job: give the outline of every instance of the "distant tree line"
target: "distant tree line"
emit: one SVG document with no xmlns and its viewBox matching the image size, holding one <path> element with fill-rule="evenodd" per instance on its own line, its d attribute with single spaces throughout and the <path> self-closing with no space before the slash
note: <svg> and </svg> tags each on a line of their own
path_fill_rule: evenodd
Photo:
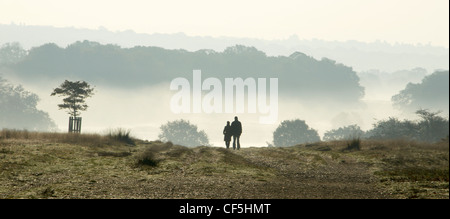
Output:
<svg viewBox="0 0 450 219">
<path fill-rule="evenodd" d="M 133 88 L 167 82 L 177 77 L 191 78 L 193 69 L 201 69 L 204 77 L 215 77 L 219 78 L 238 77 L 244 78 L 249 77 L 278 77 L 280 93 L 304 101 L 310 98 L 321 103 L 333 101 L 340 103 L 357 103 L 364 96 L 364 88 L 359 85 L 359 78 L 351 68 L 326 58 L 318 60 L 297 51 L 289 56 L 270 57 L 255 48 L 238 45 L 229 47 L 222 52 L 210 50 L 201 50 L 194 52 L 183 50 L 169 50 L 157 47 L 144 47 L 122 48 L 116 45 L 103 45 L 96 42 L 84 41 L 75 43 L 63 48 L 51 43 L 36 47 L 26 52 L 18 43 L 3 44 L 0 48 L 0 67 L 10 69 L 23 80 L 41 81 L 51 79 L 81 78 L 95 83 L 125 88 Z M 427 110 L 417 110 L 421 120 L 414 121 L 391 118 L 377 122 L 372 129 L 364 132 L 356 125 L 344 127 L 326 132 L 322 140 L 337 140 L 354 137 L 385 139 L 407 138 L 422 141 L 433 142 L 449 136 L 448 119 L 439 116 L 439 112 L 431 112 Z M 39 99 L 36 95 L 25 90 L 20 86 L 15 86 L 0 78 L 0 127 L 26 128 L 32 130 L 51 129 L 57 127 L 45 112 L 38 110 L 36 106 Z M 425 108 L 448 110 L 449 88 L 449 70 L 438 71 L 426 77 L 418 84 L 409 83 L 405 89 L 392 97 L 393 104 L 401 109 L 407 110 Z M 307 125 L 305 121 L 297 119 L 281 122 L 279 127 L 275 130 L 273 143 L 277 146 L 288 146 L 310 142 L 321 141 L 317 131 Z M 207 136 L 203 131 L 198 131 L 196 126 L 186 121 L 167 123 L 160 138 L 164 140 L 176 139 L 177 135 L 170 137 L 172 127 L 183 126 L 199 136 L 193 144 L 208 145 Z"/>
<path fill-rule="evenodd" d="M 439 116 L 439 112 L 431 112 L 428 110 L 417 110 L 416 113 L 421 119 L 417 121 L 404 120 L 402 121 L 396 118 L 391 118 L 379 121 L 373 125 L 372 130 L 364 131 L 357 125 L 351 125 L 327 131 L 324 135 L 323 141 L 362 139 L 405 139 L 426 142 L 437 142 L 448 138 L 449 134 L 449 119 Z M 282 122 L 278 127 L 273 134 L 273 144 L 276 146 L 291 146 L 299 144 L 318 142 L 320 138 L 317 131 L 311 128 L 302 120 L 287 120 Z"/>
<path fill-rule="evenodd" d="M 405 120 L 401 121 L 396 118 L 389 118 L 389 119 L 380 121 L 374 125 L 373 129 L 369 130 L 365 135 L 366 138 L 379 139 L 408 139 L 427 142 L 436 142 L 441 140 L 445 138 L 449 135 L 449 120 L 438 115 L 440 112 L 430 112 L 427 110 L 419 110 L 415 113 L 421 118 L 419 121 L 415 121 Z"/>
<path fill-rule="evenodd" d="M 229 47 L 222 52 L 210 50 L 202 50 L 191 52 L 184 50 L 170 50 L 157 47 L 148 47 L 138 46 L 131 48 L 122 48 L 116 45 L 104 45 L 91 41 L 75 42 L 64 49 L 52 43 L 33 48 L 25 53 L 21 52 L 18 54 L 19 58 L 7 64 L 20 77 L 25 80 L 37 80 L 74 78 L 89 81 L 98 85 L 104 84 L 116 87 L 133 88 L 167 82 L 179 77 L 191 78 L 193 69 L 201 69 L 204 77 L 215 77 L 220 79 L 241 77 L 266 78 L 274 77 L 279 79 L 279 92 L 296 98 L 307 99 L 319 98 L 340 103 L 357 103 L 364 95 L 364 88 L 359 85 L 359 78 L 352 68 L 339 64 L 332 60 L 325 58 L 317 60 L 300 52 L 296 52 L 289 56 L 281 56 L 275 57 L 269 56 L 253 47 L 238 45 Z M 5 49 L 12 55 L 11 49 Z M 15 51 L 19 51 L 16 47 Z"/>
<path fill-rule="evenodd" d="M 288 56 L 269 56 L 253 47 L 239 45 L 231 46 L 220 52 L 206 49 L 193 52 L 182 50 L 170 50 L 157 47 L 150 47 L 138 46 L 130 48 L 123 48 L 119 46 L 110 44 L 105 45 L 90 41 L 78 41 L 64 48 L 52 43 L 42 45 L 26 51 L 17 43 L 6 43 L 0 47 L 0 66 L 6 66 L 23 80 L 39 81 L 37 80 L 59 79 L 64 80 L 70 78 L 89 81 L 95 84 L 126 88 L 134 88 L 168 82 L 177 77 L 191 78 L 193 69 L 201 69 L 204 77 L 215 77 L 221 79 L 228 77 L 250 77 L 279 78 L 279 94 L 299 99 L 304 103 L 316 102 L 320 104 L 326 101 L 328 104 L 337 103 L 345 104 L 352 103 L 358 103 L 364 95 L 364 88 L 360 84 L 360 77 L 349 67 L 326 58 L 317 60 L 301 52 L 296 52 Z M 392 97 L 392 101 L 395 106 L 403 110 L 412 111 L 423 108 L 448 112 L 449 101 L 449 70 L 441 70 L 427 76 L 418 84 L 410 83 L 401 91 Z"/>
</svg>

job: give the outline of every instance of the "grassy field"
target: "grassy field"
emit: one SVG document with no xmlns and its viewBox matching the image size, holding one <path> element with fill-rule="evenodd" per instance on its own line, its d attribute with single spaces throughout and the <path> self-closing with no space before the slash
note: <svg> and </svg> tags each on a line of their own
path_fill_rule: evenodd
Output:
<svg viewBox="0 0 450 219">
<path fill-rule="evenodd" d="M 359 149 L 347 148 L 354 144 L 345 141 L 325 142 L 281 148 L 244 148 L 238 151 L 229 150 L 219 147 L 199 147 L 191 148 L 160 142 L 148 142 L 130 138 L 129 132 L 119 130 L 104 136 L 84 134 L 38 133 L 22 131 L 2 130 L 0 134 L 0 199 L 17 198 L 178 198 L 311 198 L 406 199 L 410 198 L 449 199 L 449 146 L 448 141 L 432 144 L 419 143 L 401 140 L 393 141 L 359 141 Z"/>
</svg>

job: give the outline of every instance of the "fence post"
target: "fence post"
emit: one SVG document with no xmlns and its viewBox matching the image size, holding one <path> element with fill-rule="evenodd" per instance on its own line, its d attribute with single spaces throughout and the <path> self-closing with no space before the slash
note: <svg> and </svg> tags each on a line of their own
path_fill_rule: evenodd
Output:
<svg viewBox="0 0 450 219">
<path fill-rule="evenodd" d="M 71 133 L 73 132 L 73 117 L 69 117 L 69 123 L 68 132 Z"/>
<path fill-rule="evenodd" d="M 78 119 L 79 124 L 77 125 L 79 125 L 78 129 L 78 133 L 81 133 L 81 127 L 82 121 L 82 117 L 78 117 L 79 121 Z"/>
<path fill-rule="evenodd" d="M 72 132 L 80 133 L 81 131 L 81 127 L 82 117 L 69 117 L 69 133 L 74 133 Z"/>
</svg>

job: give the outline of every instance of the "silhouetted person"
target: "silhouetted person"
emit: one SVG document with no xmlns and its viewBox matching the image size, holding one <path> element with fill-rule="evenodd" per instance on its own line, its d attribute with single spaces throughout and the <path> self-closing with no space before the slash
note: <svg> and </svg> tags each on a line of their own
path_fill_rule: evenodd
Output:
<svg viewBox="0 0 450 219">
<path fill-rule="evenodd" d="M 223 132 L 224 136 L 224 140 L 226 144 L 226 148 L 228 149 L 230 145 L 232 133 L 232 129 L 231 128 L 230 123 L 231 122 L 227 121 L 227 125 L 224 128 Z"/>
<path fill-rule="evenodd" d="M 242 132 L 242 126 L 240 121 L 238 121 L 238 117 L 236 116 L 234 121 L 232 122 L 231 127 L 233 138 L 233 149 L 236 149 L 236 140 L 237 142 L 237 148 L 239 151 L 240 147 L 240 144 L 239 139 Z"/>
</svg>

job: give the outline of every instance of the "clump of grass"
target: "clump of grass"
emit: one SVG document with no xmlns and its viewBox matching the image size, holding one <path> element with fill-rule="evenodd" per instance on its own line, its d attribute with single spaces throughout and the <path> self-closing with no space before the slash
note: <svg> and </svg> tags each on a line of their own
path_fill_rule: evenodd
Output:
<svg viewBox="0 0 450 219">
<path fill-rule="evenodd" d="M 155 152 L 149 150 L 145 150 L 139 157 L 138 155 L 137 161 L 137 165 L 140 166 L 145 166 L 156 167 L 159 162 L 160 161 L 156 159 Z"/>
<path fill-rule="evenodd" d="M 136 166 L 147 166 L 154 167 L 158 165 L 158 163 L 162 161 L 158 154 L 164 151 L 166 151 L 170 150 L 173 146 L 172 142 L 161 143 L 155 142 L 154 143 L 150 145 L 146 148 L 144 152 L 137 156 L 136 160 L 137 160 L 136 164 L 138 165 Z"/>
<path fill-rule="evenodd" d="M 347 143 L 347 147 L 343 150 L 346 151 L 357 151 L 361 150 L 361 142 L 360 138 L 354 138 Z"/>
<path fill-rule="evenodd" d="M 117 141 L 132 145 L 135 145 L 134 139 L 130 136 L 130 130 L 121 128 L 118 128 L 114 130 L 109 130 L 109 132 L 107 135 L 109 138 Z"/>
</svg>

